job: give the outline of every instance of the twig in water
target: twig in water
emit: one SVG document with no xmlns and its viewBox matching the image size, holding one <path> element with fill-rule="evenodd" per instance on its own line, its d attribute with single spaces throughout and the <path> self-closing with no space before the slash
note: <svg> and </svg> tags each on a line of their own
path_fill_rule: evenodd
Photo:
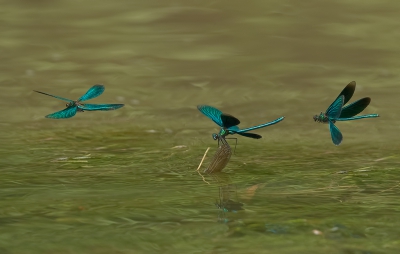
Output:
<svg viewBox="0 0 400 254">
<path fill-rule="evenodd" d="M 200 176 L 202 177 L 203 181 L 207 183 L 207 184 L 211 184 L 207 182 L 204 177 L 199 171 L 199 169 L 200 169 L 203 162 L 206 156 L 206 155 L 208 152 L 210 148 L 211 147 L 208 147 L 204 154 L 202 159 L 196 171 L 197 171 Z"/>
<path fill-rule="evenodd" d="M 198 172 L 200 168 L 206 156 L 206 155 L 208 152 L 210 148 L 211 147 L 208 147 L 204 155 L 203 156 L 203 157 L 197 169 Z"/>
</svg>

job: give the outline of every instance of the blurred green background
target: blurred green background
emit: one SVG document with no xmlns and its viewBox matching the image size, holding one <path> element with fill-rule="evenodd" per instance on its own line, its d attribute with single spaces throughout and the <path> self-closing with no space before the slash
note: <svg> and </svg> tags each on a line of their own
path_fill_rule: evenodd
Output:
<svg viewBox="0 0 400 254">
<path fill-rule="evenodd" d="M 399 166 L 398 71 L 400 66 L 399 25 L 400 2 L 392 1 L 197 1 L 122 1 L 27 0 L 21 1 L 0 1 L 0 69 L 0 173 L 0 253 L 382 253 L 397 253 L 400 248 L 398 215 L 399 209 Z M 195 108 L 198 103 L 212 105 L 239 118 L 244 128 L 285 116 L 285 121 L 255 132 L 264 136 L 260 141 L 238 137 L 238 145 L 223 175 L 200 177 L 196 170 L 206 148 L 211 147 L 202 169 L 206 167 L 217 146 L 210 136 L 218 127 Z M 344 87 L 353 79 L 358 83 L 352 101 L 370 95 L 372 103 L 363 113 L 379 113 L 381 118 L 336 123 L 345 137 L 338 148 L 332 144 L 327 125 L 316 124 L 311 117 L 326 109 Z M 125 108 L 108 112 L 84 112 L 65 120 L 47 119 L 43 116 L 65 108 L 64 102 L 31 91 L 37 90 L 76 100 L 94 84 L 105 84 L 106 92 L 89 103 L 125 103 Z M 215 201 L 220 204 L 228 200 L 241 203 L 243 210 L 235 211 L 220 210 Z"/>
</svg>

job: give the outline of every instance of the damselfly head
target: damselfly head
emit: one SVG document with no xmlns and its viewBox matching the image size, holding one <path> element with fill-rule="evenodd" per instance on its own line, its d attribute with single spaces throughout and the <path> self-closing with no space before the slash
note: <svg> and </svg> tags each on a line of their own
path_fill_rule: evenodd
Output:
<svg viewBox="0 0 400 254">
<path fill-rule="evenodd" d="M 217 140 L 218 138 L 218 134 L 214 133 L 213 132 L 212 136 L 214 140 Z"/>
<path fill-rule="evenodd" d="M 318 115 L 314 115 L 313 118 L 316 123 L 318 119 Z"/>
</svg>

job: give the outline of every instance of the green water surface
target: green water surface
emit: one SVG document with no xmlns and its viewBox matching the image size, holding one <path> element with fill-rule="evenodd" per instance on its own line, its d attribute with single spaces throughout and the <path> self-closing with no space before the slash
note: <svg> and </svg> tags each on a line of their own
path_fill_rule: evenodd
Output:
<svg viewBox="0 0 400 254">
<path fill-rule="evenodd" d="M 125 1 L 89 1 L 1 1 L 0 44 L 0 253 L 57 253 L 126 254 L 133 253 L 400 253 L 399 101 L 400 37 L 399 28 L 400 2 L 392 1 L 224 1 Z M 197 104 L 210 104 L 240 119 L 243 128 L 286 116 L 283 122 L 254 132 L 264 136 L 258 141 L 238 136 L 238 146 L 222 174 L 201 176 L 196 170 L 206 149 L 211 146 L 200 172 L 205 169 L 217 148 L 211 135 L 218 127 L 196 109 Z M 380 113 L 380 118 L 337 123 L 344 136 L 341 146 L 333 146 L 327 125 L 313 122 L 312 116 L 326 109 L 344 87 L 352 80 L 358 81 L 353 100 L 368 96 L 373 100 L 364 113 Z M 37 90 L 76 100 L 93 85 L 103 83 L 107 91 L 89 103 L 124 103 L 125 107 L 115 111 L 79 113 L 71 119 L 61 120 L 45 119 L 45 115 L 64 109 L 64 102 L 31 91 Z"/>
</svg>

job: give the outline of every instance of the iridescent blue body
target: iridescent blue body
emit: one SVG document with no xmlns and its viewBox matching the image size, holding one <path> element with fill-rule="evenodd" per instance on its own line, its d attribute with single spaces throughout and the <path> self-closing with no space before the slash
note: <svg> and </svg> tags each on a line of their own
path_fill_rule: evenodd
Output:
<svg viewBox="0 0 400 254">
<path fill-rule="evenodd" d="M 334 124 L 337 121 L 346 121 L 362 119 L 367 118 L 374 118 L 380 116 L 377 114 L 371 114 L 355 116 L 360 113 L 370 104 L 371 100 L 369 97 L 362 98 L 348 105 L 344 106 L 351 98 L 355 90 L 356 82 L 352 81 L 346 86 L 335 100 L 329 107 L 326 112 L 322 112 L 318 115 L 314 115 L 313 119 L 317 122 L 330 124 L 329 125 L 332 140 L 335 145 L 339 145 L 342 141 L 343 137 L 340 131 Z"/>
<path fill-rule="evenodd" d="M 75 101 L 58 96 L 53 95 L 46 93 L 34 90 L 36 92 L 56 98 L 68 102 L 66 105 L 66 109 L 50 114 L 45 116 L 46 118 L 61 119 L 73 117 L 77 112 L 92 111 L 96 111 L 98 110 L 103 111 L 114 110 L 120 108 L 124 106 L 124 104 L 84 104 L 80 102 L 97 97 L 103 93 L 105 89 L 103 85 L 95 85 L 89 89 L 85 94 Z"/>
<path fill-rule="evenodd" d="M 317 122 L 325 123 L 329 123 L 330 120 L 332 122 L 335 123 L 335 120 L 334 119 L 330 119 L 326 113 L 322 112 L 318 115 L 314 116 L 314 120 Z"/>
<path fill-rule="evenodd" d="M 224 138 L 228 135 L 239 134 L 239 135 L 256 139 L 259 139 L 263 136 L 256 134 L 252 133 L 248 133 L 248 131 L 266 127 L 277 123 L 283 120 L 285 117 L 281 117 L 272 121 L 245 129 L 240 129 L 237 125 L 241 123 L 238 119 L 231 115 L 222 113 L 221 111 L 213 107 L 206 105 L 198 105 L 197 107 L 199 110 L 201 112 L 212 120 L 221 127 L 221 128 L 218 134 L 212 134 L 214 140 L 219 140 L 217 136 L 224 137 Z"/>
</svg>

